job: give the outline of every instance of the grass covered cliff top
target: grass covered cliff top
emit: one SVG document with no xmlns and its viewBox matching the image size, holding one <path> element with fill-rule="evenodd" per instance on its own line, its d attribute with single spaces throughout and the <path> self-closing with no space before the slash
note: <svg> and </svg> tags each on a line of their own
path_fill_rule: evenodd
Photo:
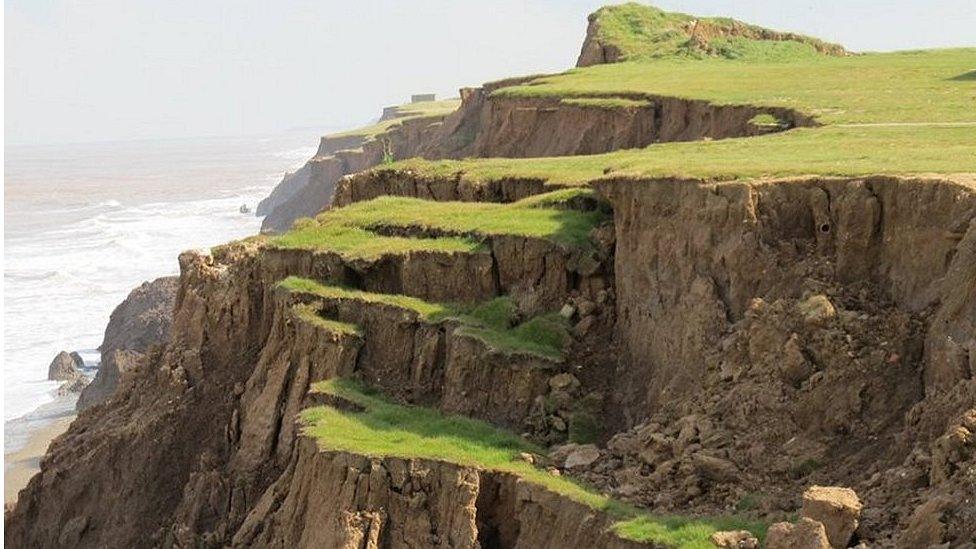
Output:
<svg viewBox="0 0 976 549">
<path fill-rule="evenodd" d="M 564 185 L 583 184 L 604 177 L 685 177 L 719 180 L 816 175 L 842 176 L 976 173 L 976 48 L 963 48 L 849 55 L 821 41 L 767 30 L 726 19 L 696 18 L 633 3 L 599 9 L 594 15 L 599 42 L 622 51 L 625 61 L 577 68 L 494 91 L 496 98 L 560 98 L 564 103 L 597 108 L 633 108 L 638 101 L 666 97 L 700 100 L 719 105 L 745 105 L 790 109 L 813 118 L 820 127 L 800 128 L 769 135 L 694 142 L 657 143 L 644 148 L 583 156 L 521 159 L 495 158 L 442 161 L 407 160 L 391 165 L 395 169 L 408 169 L 432 175 L 457 175 L 475 181 L 528 176 Z M 704 54 L 694 45 L 707 38 L 710 44 L 722 39 L 740 45 L 732 54 Z M 690 34 L 696 20 L 699 26 L 697 39 Z"/>
<path fill-rule="evenodd" d="M 622 60 L 628 61 L 680 56 L 694 58 L 713 56 L 728 58 L 790 58 L 825 54 L 842 56 L 845 52 L 841 46 L 810 37 L 792 33 L 782 33 L 729 18 L 715 17 L 698 17 L 682 13 L 669 12 L 650 6 L 632 2 L 600 8 L 590 16 L 594 38 L 602 45 L 614 47 Z"/>
<path fill-rule="evenodd" d="M 379 121 L 373 124 L 358 128 L 328 135 L 327 138 L 334 138 L 360 136 L 367 140 L 372 139 L 396 126 L 400 125 L 404 121 L 433 116 L 441 116 L 446 115 L 456 110 L 460 104 L 460 98 L 454 98 L 445 100 L 416 102 L 397 106 L 393 108 L 395 117 Z"/>
<path fill-rule="evenodd" d="M 334 379 L 315 384 L 313 391 L 331 395 L 361 407 L 361 411 L 349 411 L 326 405 L 306 409 L 302 414 L 305 435 L 313 437 L 324 450 L 344 451 L 373 456 L 431 459 L 512 474 L 593 508 L 606 512 L 617 521 L 613 528 L 622 537 L 638 541 L 655 542 L 682 548 L 711 548 L 709 536 L 716 531 L 746 529 L 762 536 L 766 527 L 762 523 L 730 517 L 703 517 L 653 516 L 612 500 L 561 476 L 555 476 L 520 459 L 520 453 L 542 454 L 541 449 L 513 434 L 483 422 L 459 416 L 450 416 L 427 408 L 397 405 L 379 396 L 366 392 L 363 387 L 349 380 Z"/>
</svg>

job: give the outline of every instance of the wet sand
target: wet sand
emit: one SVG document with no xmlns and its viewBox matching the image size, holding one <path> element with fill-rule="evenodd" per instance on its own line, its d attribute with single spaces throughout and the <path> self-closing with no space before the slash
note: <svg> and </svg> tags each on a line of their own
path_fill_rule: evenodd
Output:
<svg viewBox="0 0 976 549">
<path fill-rule="evenodd" d="M 4 500 L 5 506 L 16 501 L 19 491 L 26 486 L 31 477 L 39 471 L 39 462 L 53 439 L 65 432 L 76 416 L 72 414 L 55 418 L 41 427 L 31 432 L 24 445 L 14 451 L 4 455 Z"/>
</svg>

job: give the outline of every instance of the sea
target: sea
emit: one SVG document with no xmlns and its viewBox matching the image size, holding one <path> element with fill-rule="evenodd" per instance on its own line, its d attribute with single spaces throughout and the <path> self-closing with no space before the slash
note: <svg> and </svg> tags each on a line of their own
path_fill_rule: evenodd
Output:
<svg viewBox="0 0 976 549">
<path fill-rule="evenodd" d="M 177 255 L 184 250 L 205 248 L 258 233 L 262 219 L 239 211 L 244 204 L 253 212 L 258 201 L 267 195 L 285 172 L 297 169 L 314 154 L 319 137 L 330 128 L 311 128 L 261 136 L 115 142 L 62 145 L 14 145 L 5 147 L 4 178 L 4 348 L 3 379 L 5 452 L 15 451 L 44 421 L 70 412 L 71 403 L 56 397 L 58 383 L 46 380 L 48 366 L 60 350 L 81 352 L 87 367 L 97 368 L 99 346 L 111 311 L 141 282 L 178 273 Z"/>
</svg>

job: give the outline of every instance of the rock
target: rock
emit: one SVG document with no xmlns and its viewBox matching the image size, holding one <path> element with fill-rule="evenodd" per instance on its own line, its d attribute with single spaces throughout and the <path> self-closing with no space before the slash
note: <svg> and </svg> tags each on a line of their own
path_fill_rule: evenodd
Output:
<svg viewBox="0 0 976 549">
<path fill-rule="evenodd" d="M 89 524 L 89 520 L 87 516 L 76 516 L 66 522 L 62 528 L 58 540 L 61 545 L 66 546 L 74 546 L 78 544 L 82 536 Z"/>
<path fill-rule="evenodd" d="M 716 532 L 711 535 L 710 540 L 717 548 L 726 549 L 759 549 L 759 540 L 748 531 L 742 530 L 737 531 L 724 531 Z"/>
<path fill-rule="evenodd" d="M 945 525 L 942 520 L 945 509 L 951 503 L 946 499 L 939 498 L 930 500 L 921 505 L 913 512 L 907 528 L 898 536 L 897 548 L 906 549 L 928 547 L 942 543 L 945 535 Z"/>
<path fill-rule="evenodd" d="M 77 411 L 81 411 L 107 400 L 115 391 L 124 373 L 134 367 L 145 355 L 131 351 L 116 350 L 107 354 L 103 353 L 102 361 L 97 374 L 93 380 L 85 386 L 80 395 L 76 407 Z"/>
<path fill-rule="evenodd" d="M 582 338 L 586 336 L 592 328 L 596 322 L 596 317 L 591 315 L 583 317 L 573 328 L 574 334 L 577 338 Z"/>
<path fill-rule="evenodd" d="M 66 381 L 58 388 L 58 394 L 63 396 L 72 393 L 81 393 L 89 383 L 89 379 L 82 375 L 79 375 L 72 380 Z"/>
<path fill-rule="evenodd" d="M 82 375 L 79 370 L 84 366 L 80 356 L 76 353 L 69 353 L 65 351 L 61 351 L 54 359 L 49 366 L 48 373 L 48 380 L 57 381 L 73 381 Z"/>
<path fill-rule="evenodd" d="M 150 282 L 145 282 L 130 292 L 126 299 L 113 310 L 99 349 L 101 353 L 101 364 L 95 377 L 82 392 L 75 408 L 80 411 L 105 401 L 115 392 L 122 372 L 133 364 L 153 345 L 161 344 L 168 340 L 173 317 L 173 312 L 178 286 L 179 277 L 162 277 Z M 188 265 L 193 261 L 199 260 L 201 256 L 192 252 L 184 252 L 180 257 L 181 266 Z"/>
<path fill-rule="evenodd" d="M 796 523 L 781 522 L 772 525 L 767 532 L 766 541 L 766 549 L 831 549 L 823 524 L 807 518 L 802 518 Z"/>
<path fill-rule="evenodd" d="M 948 427 L 945 433 L 932 443 L 932 464 L 930 472 L 930 482 L 935 486 L 948 480 L 976 450 L 976 409 L 970 409 Z"/>
<path fill-rule="evenodd" d="M 639 493 L 640 489 L 636 485 L 628 483 L 621 486 L 613 490 L 616 495 L 622 497 L 631 497 Z"/>
<path fill-rule="evenodd" d="M 580 383 L 578 379 L 573 374 L 567 373 L 561 373 L 550 378 L 548 382 L 550 388 L 555 391 L 568 391 L 579 387 Z"/>
<path fill-rule="evenodd" d="M 560 316 L 567 319 L 572 318 L 576 311 L 576 309 L 570 304 L 565 304 L 559 311 Z"/>
<path fill-rule="evenodd" d="M 783 349 L 782 356 L 779 366 L 782 378 L 786 382 L 796 386 L 809 377 L 812 372 L 812 368 L 802 351 L 797 334 L 792 334 Z"/>
<path fill-rule="evenodd" d="M 798 308 L 807 323 L 819 324 L 837 315 L 836 310 L 828 298 L 821 294 L 816 294 L 806 299 L 798 304 Z"/>
<path fill-rule="evenodd" d="M 601 456 L 599 450 L 594 444 L 587 444 L 583 445 L 578 445 L 566 458 L 563 468 L 570 469 L 589 466 Z"/>
<path fill-rule="evenodd" d="M 159 278 L 150 282 L 145 282 L 131 291 L 123 302 L 118 305 L 112 312 L 99 349 L 103 354 L 118 349 L 146 352 L 149 347 L 166 341 L 172 324 L 172 314 L 179 282 L 179 277 L 171 276 Z"/>
<path fill-rule="evenodd" d="M 584 317 L 588 316 L 594 313 L 596 309 L 596 305 L 594 302 L 587 299 L 581 299 L 577 304 L 579 316 Z"/>
<path fill-rule="evenodd" d="M 535 464 L 535 459 L 533 455 L 526 452 L 522 452 L 518 454 L 518 459 L 527 463 L 531 464 Z"/>
<path fill-rule="evenodd" d="M 846 548 L 854 532 L 857 528 L 862 506 L 856 493 L 849 488 L 812 486 L 804 492 L 801 516 L 819 522 L 823 524 L 829 541 L 832 546 L 838 548 Z"/>
<path fill-rule="evenodd" d="M 557 416 L 553 416 L 550 420 L 553 428 L 557 431 L 562 432 L 566 431 L 567 425 L 565 421 L 561 418 Z"/>
<path fill-rule="evenodd" d="M 704 478 L 717 482 L 730 482 L 736 480 L 740 474 L 735 464 L 730 461 L 720 458 L 701 453 L 697 453 L 692 456 L 692 462 L 697 473 Z"/>
</svg>

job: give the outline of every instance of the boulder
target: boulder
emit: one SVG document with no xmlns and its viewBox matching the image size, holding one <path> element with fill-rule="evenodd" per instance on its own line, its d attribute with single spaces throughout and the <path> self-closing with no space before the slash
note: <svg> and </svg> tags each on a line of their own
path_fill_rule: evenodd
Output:
<svg viewBox="0 0 976 549">
<path fill-rule="evenodd" d="M 80 356 L 76 353 L 69 353 L 65 351 L 61 351 L 54 359 L 49 366 L 48 373 L 48 380 L 57 381 L 74 381 L 83 374 L 78 370 L 84 366 Z"/>
<path fill-rule="evenodd" d="M 592 444 L 580 445 L 567 456 L 564 465 L 565 469 L 570 469 L 589 466 L 600 457 L 600 453 L 597 447 Z"/>
<path fill-rule="evenodd" d="M 551 389 L 555 391 L 569 391 L 579 387 L 580 383 L 578 379 L 573 374 L 567 373 L 560 373 L 549 379 L 548 383 Z"/>
<path fill-rule="evenodd" d="M 701 453 L 697 453 L 692 456 L 692 460 L 696 473 L 705 478 L 715 482 L 730 482 L 736 480 L 739 475 L 738 469 L 735 464 L 730 461 L 720 458 Z"/>
<path fill-rule="evenodd" d="M 796 523 L 781 522 L 772 525 L 766 533 L 766 549 L 831 549 L 824 526 L 822 523 L 803 517 Z"/>
<path fill-rule="evenodd" d="M 857 528 L 862 506 L 856 493 L 849 488 L 813 486 L 804 492 L 801 516 L 822 523 L 824 527 L 831 546 L 842 549 L 847 547 L 854 532 Z"/>
<path fill-rule="evenodd" d="M 817 294 L 806 299 L 798 304 L 798 308 L 804 319 L 807 323 L 814 324 L 820 324 L 837 315 L 836 309 L 827 297 L 821 294 Z"/>
<path fill-rule="evenodd" d="M 710 540 L 717 548 L 726 549 L 759 549 L 759 540 L 748 531 L 742 530 L 737 531 L 724 531 L 716 532 L 710 536 Z"/>
<path fill-rule="evenodd" d="M 558 467 L 567 468 L 582 467 L 590 464 L 600 457 L 600 453 L 597 447 L 592 444 L 583 444 L 569 443 L 555 447 L 550 451 L 549 456 L 551 462 Z"/>
</svg>

